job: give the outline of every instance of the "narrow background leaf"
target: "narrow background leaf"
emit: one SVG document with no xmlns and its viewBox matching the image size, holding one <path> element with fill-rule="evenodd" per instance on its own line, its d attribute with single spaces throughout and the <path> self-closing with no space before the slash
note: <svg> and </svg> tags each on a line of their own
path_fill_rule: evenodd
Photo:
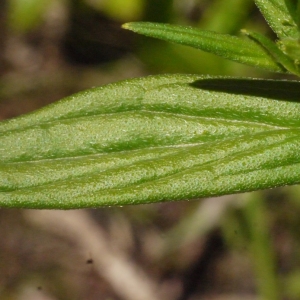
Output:
<svg viewBox="0 0 300 300">
<path fill-rule="evenodd" d="M 189 27 L 165 24 L 141 22 L 131 22 L 123 25 L 123 28 L 131 30 L 137 33 L 171 42 L 193 47 L 208 52 L 215 54 L 224 58 L 232 60 L 241 63 L 277 72 L 285 72 L 282 68 L 272 60 L 272 58 L 264 49 L 254 42 L 240 37 L 233 36 L 226 34 L 217 33 L 212 31 L 205 31 Z"/>
</svg>

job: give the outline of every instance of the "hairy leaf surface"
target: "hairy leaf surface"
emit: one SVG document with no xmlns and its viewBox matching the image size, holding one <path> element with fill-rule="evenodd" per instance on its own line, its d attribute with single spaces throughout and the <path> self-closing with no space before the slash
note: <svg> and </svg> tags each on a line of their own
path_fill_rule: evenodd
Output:
<svg viewBox="0 0 300 300">
<path fill-rule="evenodd" d="M 299 38 L 299 33 L 297 24 L 299 16 L 297 14 L 297 7 L 296 1 L 290 0 L 255 0 L 255 2 L 258 7 L 271 27 L 279 38 Z"/>
<path fill-rule="evenodd" d="M 131 22 L 123 25 L 123 28 L 131 30 L 137 33 L 171 42 L 193 47 L 201 50 L 215 54 L 224 58 L 248 65 L 265 69 L 270 71 L 281 72 L 285 72 L 284 68 L 283 68 L 273 60 L 271 55 L 262 47 L 256 43 L 248 39 L 231 35 L 218 33 L 211 31 L 206 31 L 191 27 L 187 27 L 175 25 L 143 22 Z"/>
<path fill-rule="evenodd" d="M 33 113 L 0 123 L 0 207 L 57 208 L 64 209 L 145 203 L 150 202 L 191 199 L 255 190 L 300 182 L 300 125 L 299 82 L 227 78 L 191 75 L 165 75 L 128 80 L 89 90 L 69 97 Z"/>
</svg>

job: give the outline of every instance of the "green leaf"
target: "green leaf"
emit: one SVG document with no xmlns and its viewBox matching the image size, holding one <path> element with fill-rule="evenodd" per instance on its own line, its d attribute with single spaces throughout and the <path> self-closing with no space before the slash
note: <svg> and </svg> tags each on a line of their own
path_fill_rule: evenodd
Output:
<svg viewBox="0 0 300 300">
<path fill-rule="evenodd" d="M 287 55 L 273 42 L 264 36 L 258 33 L 249 32 L 245 30 L 243 30 L 243 34 L 244 32 L 248 37 L 252 39 L 262 46 L 273 56 L 274 60 L 278 62 L 278 64 L 280 64 L 288 71 L 298 76 L 300 76 L 300 71 L 298 66 L 299 64 L 299 60 L 297 59 L 292 59 L 293 55 Z M 287 48 L 285 43 L 283 42 L 288 40 L 286 39 L 280 42 L 282 43 L 278 45 L 280 46 L 287 51 L 291 52 L 295 55 L 297 50 L 298 50 L 299 50 L 299 46 L 297 44 L 298 48 L 298 49 L 296 47 L 296 42 L 294 45 L 293 52 L 291 51 L 291 47 Z"/>
<path fill-rule="evenodd" d="M 265 69 L 270 71 L 281 72 L 285 71 L 276 63 L 264 48 L 251 40 L 226 34 L 217 33 L 212 31 L 205 31 L 189 27 L 175 25 L 143 22 L 124 23 L 123 28 L 131 30 L 137 33 L 171 42 L 193 47 L 208 52 L 215 54 L 224 58 L 248 65 Z"/>
<path fill-rule="evenodd" d="M 299 153 L 300 139 L 300 105 L 299 101 L 300 83 L 295 81 L 252 80 L 191 75 L 167 75 L 128 80 L 79 93 L 31 114 L 0 123 L 0 207 L 46 208 L 65 209 L 189 199 L 255 190 L 300 182 L 300 157 Z"/>
<path fill-rule="evenodd" d="M 266 20 L 279 38 L 299 38 L 299 32 L 296 18 L 298 18 L 296 12 L 294 5 L 294 1 L 290 0 L 255 0 L 256 4 L 264 16 Z"/>
<path fill-rule="evenodd" d="M 279 41 L 278 40 L 278 45 L 282 51 L 288 55 L 288 56 L 294 60 L 294 64 L 297 66 L 299 66 L 300 62 L 299 63 L 300 53 L 300 40 L 296 39 L 284 39 Z"/>
</svg>

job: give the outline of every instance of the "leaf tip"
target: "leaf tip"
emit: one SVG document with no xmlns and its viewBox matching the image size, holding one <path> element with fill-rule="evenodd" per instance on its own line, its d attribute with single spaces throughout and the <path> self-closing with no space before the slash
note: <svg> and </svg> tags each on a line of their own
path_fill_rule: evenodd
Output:
<svg viewBox="0 0 300 300">
<path fill-rule="evenodd" d="M 250 32 L 246 29 L 241 29 L 240 32 L 245 35 L 248 36 L 250 35 Z"/>
<path fill-rule="evenodd" d="M 124 25 L 123 23 L 121 27 L 124 29 L 131 30 L 131 26 L 129 25 L 132 23 L 124 23 Z"/>
</svg>

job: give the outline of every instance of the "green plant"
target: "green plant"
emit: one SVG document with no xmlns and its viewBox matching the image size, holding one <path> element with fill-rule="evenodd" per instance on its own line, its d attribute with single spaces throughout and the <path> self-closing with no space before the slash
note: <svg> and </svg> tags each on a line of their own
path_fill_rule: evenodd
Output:
<svg viewBox="0 0 300 300">
<path fill-rule="evenodd" d="M 62 209 L 132 204 L 163 201 L 189 199 L 249 191 L 299 183 L 300 165 L 299 147 L 300 83 L 296 81 L 217 77 L 194 75 L 162 75 L 128 80 L 89 90 L 69 97 L 33 113 L 0 123 L 0 207 L 55 208 Z M 268 0 L 255 0 L 257 5 L 280 40 L 274 42 L 259 34 L 245 31 L 245 36 L 239 37 L 171 25 L 147 23 L 127 23 L 124 27 L 142 34 L 198 48 L 238 62 L 280 73 L 300 75 L 299 63 L 300 1 Z"/>
</svg>

